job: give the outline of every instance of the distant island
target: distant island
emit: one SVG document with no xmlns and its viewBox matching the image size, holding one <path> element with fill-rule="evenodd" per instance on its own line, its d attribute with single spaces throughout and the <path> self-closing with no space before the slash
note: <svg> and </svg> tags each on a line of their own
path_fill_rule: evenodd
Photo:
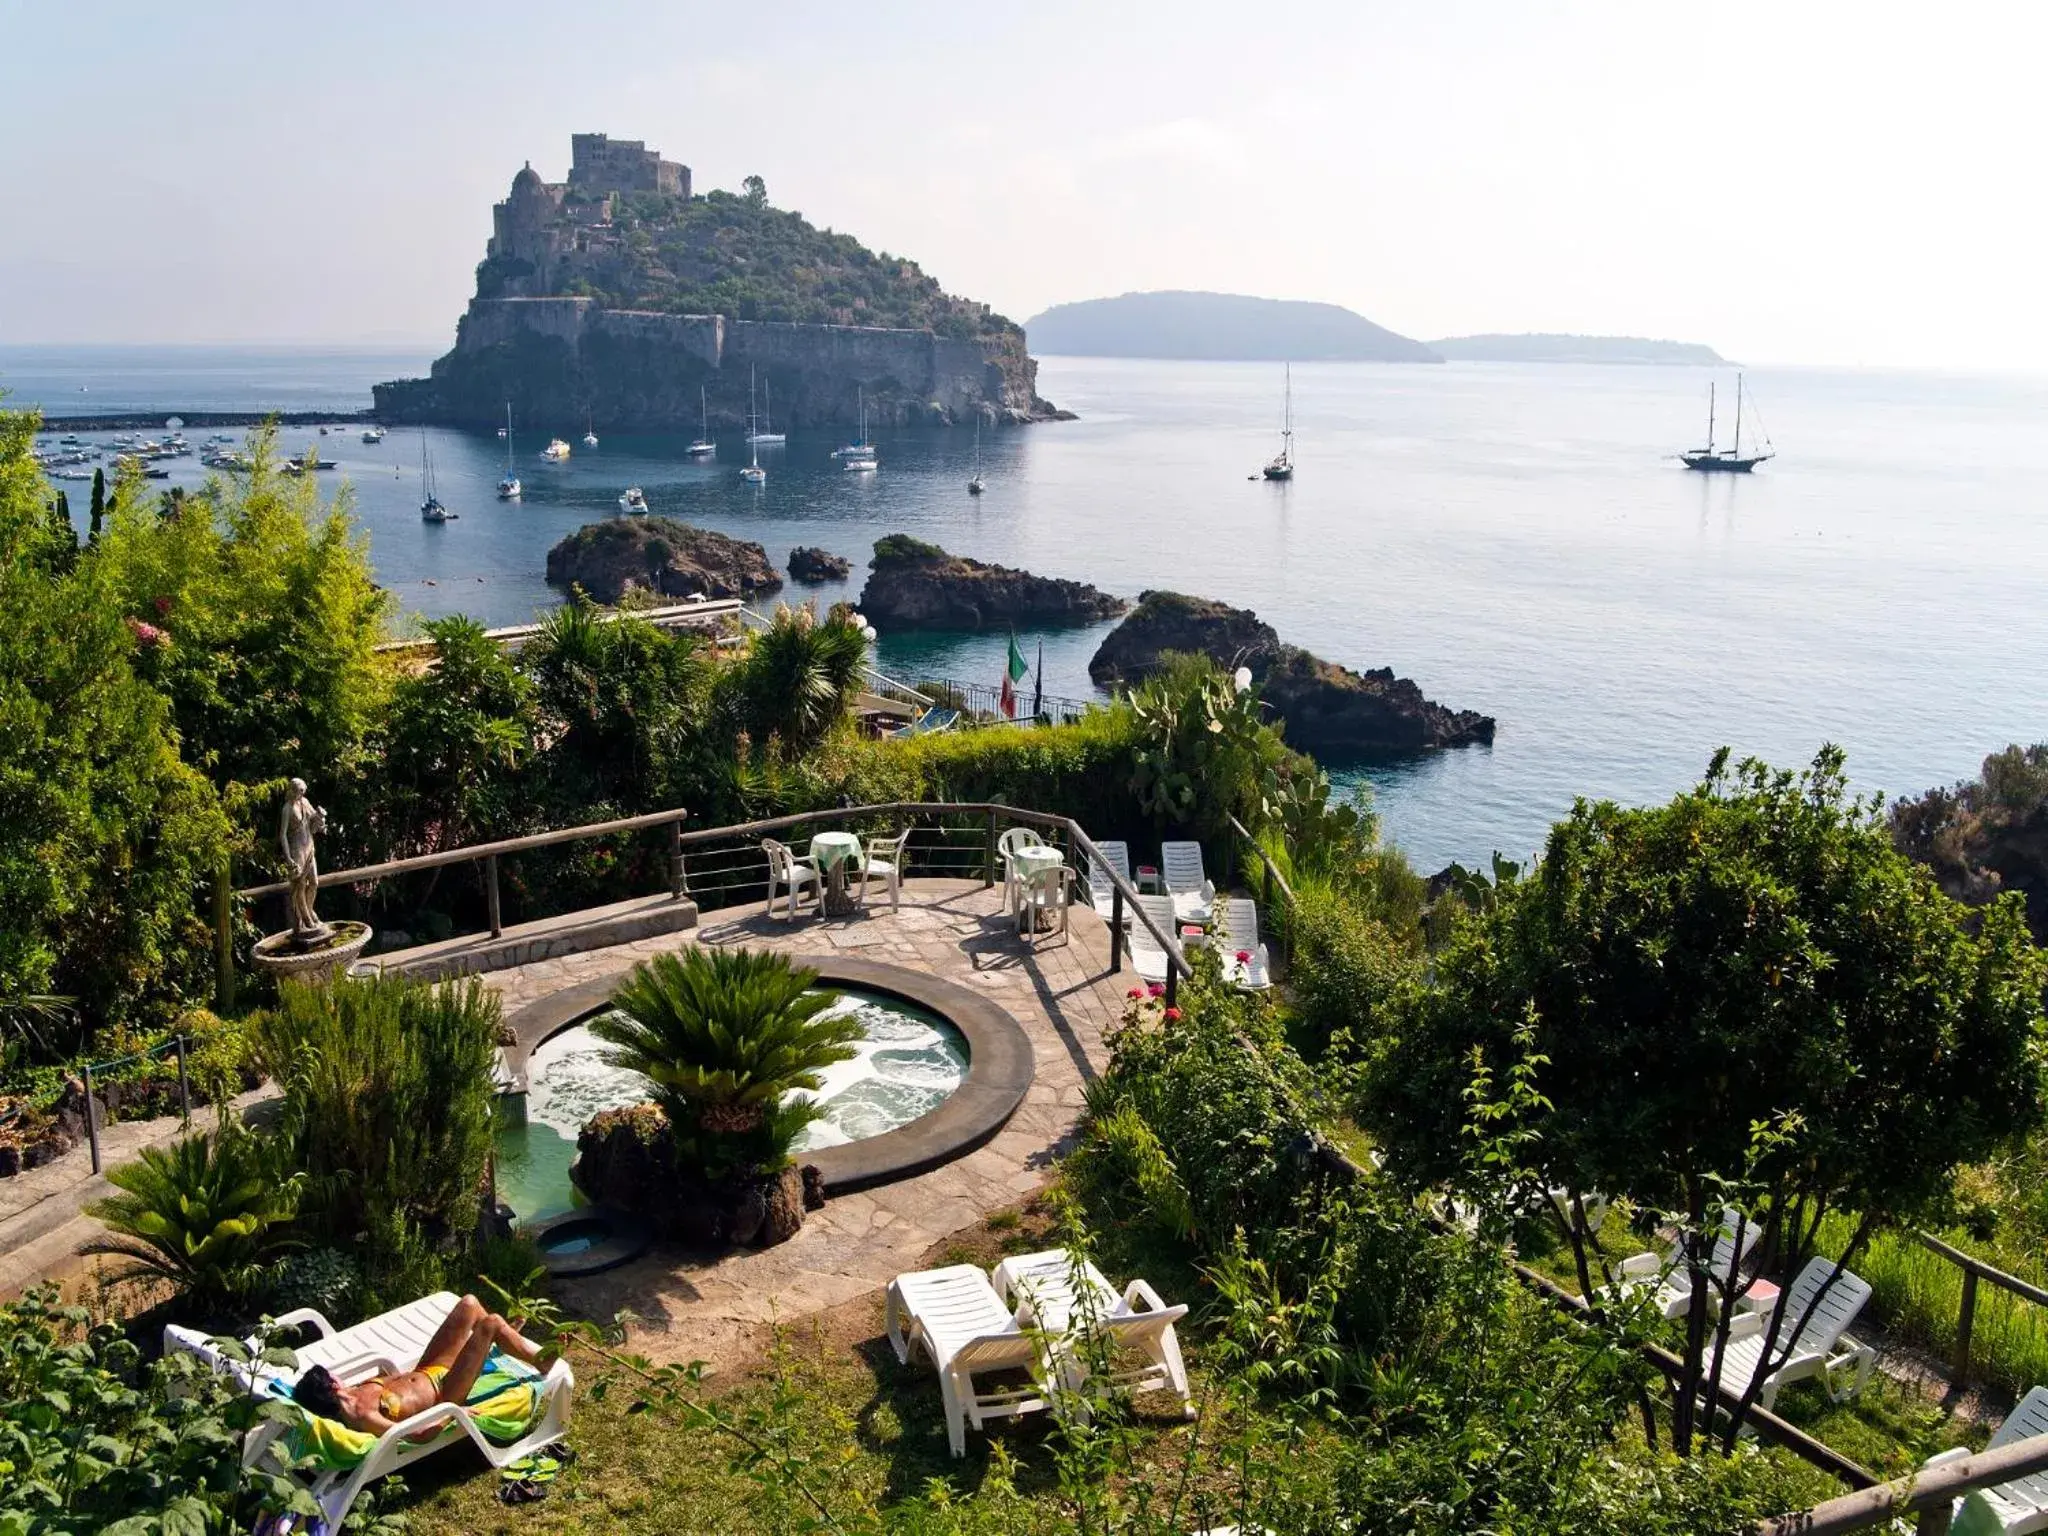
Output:
<svg viewBox="0 0 2048 1536">
<path fill-rule="evenodd" d="M 493 232 L 452 351 L 434 362 L 429 378 L 391 381 L 374 387 L 380 420 L 485 427 L 503 425 L 508 402 L 520 438 L 579 435 L 585 424 L 614 430 L 696 432 L 707 411 L 713 427 L 735 428 L 747 421 L 751 377 L 774 427 L 853 423 L 863 397 L 869 421 L 891 424 L 1042 420 L 1060 414 L 1037 394 L 1023 329 L 982 303 L 951 295 L 909 259 L 883 254 L 771 204 L 762 178 L 747 177 L 740 192 L 692 193 L 690 170 L 637 141 L 573 134 L 567 181 L 548 183 L 528 163 L 493 210 Z"/>
<path fill-rule="evenodd" d="M 1644 364 L 1720 365 L 1727 361 L 1705 344 L 1620 336 L 1597 336 L 1541 333 L 1486 334 L 1440 339 L 1427 345 L 1450 361 L 1565 362 Z"/>
<path fill-rule="evenodd" d="M 1056 305 L 1025 323 L 1040 352 L 1064 355 L 1198 360 L 1440 362 L 1444 359 L 1428 347 L 1335 304 L 1190 291 L 1156 291 Z"/>
</svg>

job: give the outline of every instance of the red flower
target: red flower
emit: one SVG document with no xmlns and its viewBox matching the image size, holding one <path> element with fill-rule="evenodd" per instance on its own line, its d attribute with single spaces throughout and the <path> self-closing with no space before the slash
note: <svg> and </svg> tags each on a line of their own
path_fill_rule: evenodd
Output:
<svg viewBox="0 0 2048 1536">
<path fill-rule="evenodd" d="M 160 617 L 168 617 L 173 606 L 171 598 L 167 595 L 157 596 L 153 601 L 154 608 Z"/>
<path fill-rule="evenodd" d="M 1235 957 L 1240 964 L 1248 963 L 1251 957 L 1251 952 L 1247 950 L 1238 950 Z"/>
<path fill-rule="evenodd" d="M 1147 990 L 1150 997 L 1155 998 L 1163 997 L 1165 991 L 1164 985 L 1155 983 L 1150 985 Z"/>
<path fill-rule="evenodd" d="M 1139 988 L 1132 988 L 1127 992 L 1127 997 L 1134 1000 L 1141 999 L 1146 995 L 1143 989 Z"/>
<path fill-rule="evenodd" d="M 1170 1007 L 1164 1010 L 1163 1018 L 1169 1022 L 1178 1022 L 1182 1016 L 1181 1010 L 1177 1007 Z"/>
</svg>

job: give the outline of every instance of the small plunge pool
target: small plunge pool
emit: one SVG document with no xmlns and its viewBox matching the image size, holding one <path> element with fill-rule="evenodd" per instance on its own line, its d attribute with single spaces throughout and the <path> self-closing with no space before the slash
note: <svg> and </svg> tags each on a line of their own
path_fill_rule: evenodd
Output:
<svg viewBox="0 0 2048 1536">
<path fill-rule="evenodd" d="M 967 1072 L 968 1049 L 959 1029 L 933 1012 L 892 996 L 851 987 L 818 988 L 839 998 L 829 1013 L 855 1013 L 865 1034 L 853 1058 L 827 1068 L 817 1094 L 825 1116 L 807 1127 L 797 1143 L 798 1153 L 873 1137 L 911 1122 L 934 1109 L 959 1087 Z M 578 1024 L 544 1042 L 528 1059 L 528 1094 L 502 1096 L 498 1102 L 496 1177 L 498 1196 L 526 1224 L 563 1214 L 585 1203 L 568 1176 L 580 1128 L 599 1112 L 646 1101 L 645 1079 L 611 1066 L 603 1058 L 609 1049 Z"/>
</svg>

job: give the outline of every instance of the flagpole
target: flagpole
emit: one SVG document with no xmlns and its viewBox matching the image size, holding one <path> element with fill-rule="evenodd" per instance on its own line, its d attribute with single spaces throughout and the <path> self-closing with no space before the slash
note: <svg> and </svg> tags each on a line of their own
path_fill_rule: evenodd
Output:
<svg viewBox="0 0 2048 1536">
<path fill-rule="evenodd" d="M 1043 710 L 1043 642 L 1041 637 L 1037 649 L 1037 666 L 1034 676 L 1034 700 L 1031 719 L 1035 722 L 1042 718 Z"/>
</svg>

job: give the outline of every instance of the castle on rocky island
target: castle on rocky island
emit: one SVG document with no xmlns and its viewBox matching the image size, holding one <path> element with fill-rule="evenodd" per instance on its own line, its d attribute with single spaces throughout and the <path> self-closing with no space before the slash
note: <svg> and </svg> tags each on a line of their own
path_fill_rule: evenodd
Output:
<svg viewBox="0 0 2048 1536">
<path fill-rule="evenodd" d="M 1060 414 L 1035 394 L 1035 368 L 1020 329 L 978 305 L 946 295 L 910 263 L 875 256 L 850 238 L 815 229 L 796 215 L 770 209 L 757 182 L 744 199 L 721 193 L 693 198 L 690 169 L 635 141 L 583 132 L 572 136 L 568 179 L 551 184 L 526 162 L 493 212 L 492 233 L 453 350 L 434 362 L 429 377 L 376 385 L 375 409 L 383 420 L 483 427 L 503 423 L 508 404 L 521 430 L 559 432 L 587 419 L 624 431 L 693 431 L 705 412 L 717 427 L 746 421 L 750 377 L 772 396 L 774 422 L 796 427 L 852 422 L 862 405 L 875 423 L 1032 421 Z M 845 324 L 690 311 L 691 296 L 745 292 L 752 311 L 821 313 L 821 298 L 802 285 L 830 288 L 829 316 L 855 318 L 870 294 L 884 312 L 934 317 L 922 325 Z"/>
</svg>

